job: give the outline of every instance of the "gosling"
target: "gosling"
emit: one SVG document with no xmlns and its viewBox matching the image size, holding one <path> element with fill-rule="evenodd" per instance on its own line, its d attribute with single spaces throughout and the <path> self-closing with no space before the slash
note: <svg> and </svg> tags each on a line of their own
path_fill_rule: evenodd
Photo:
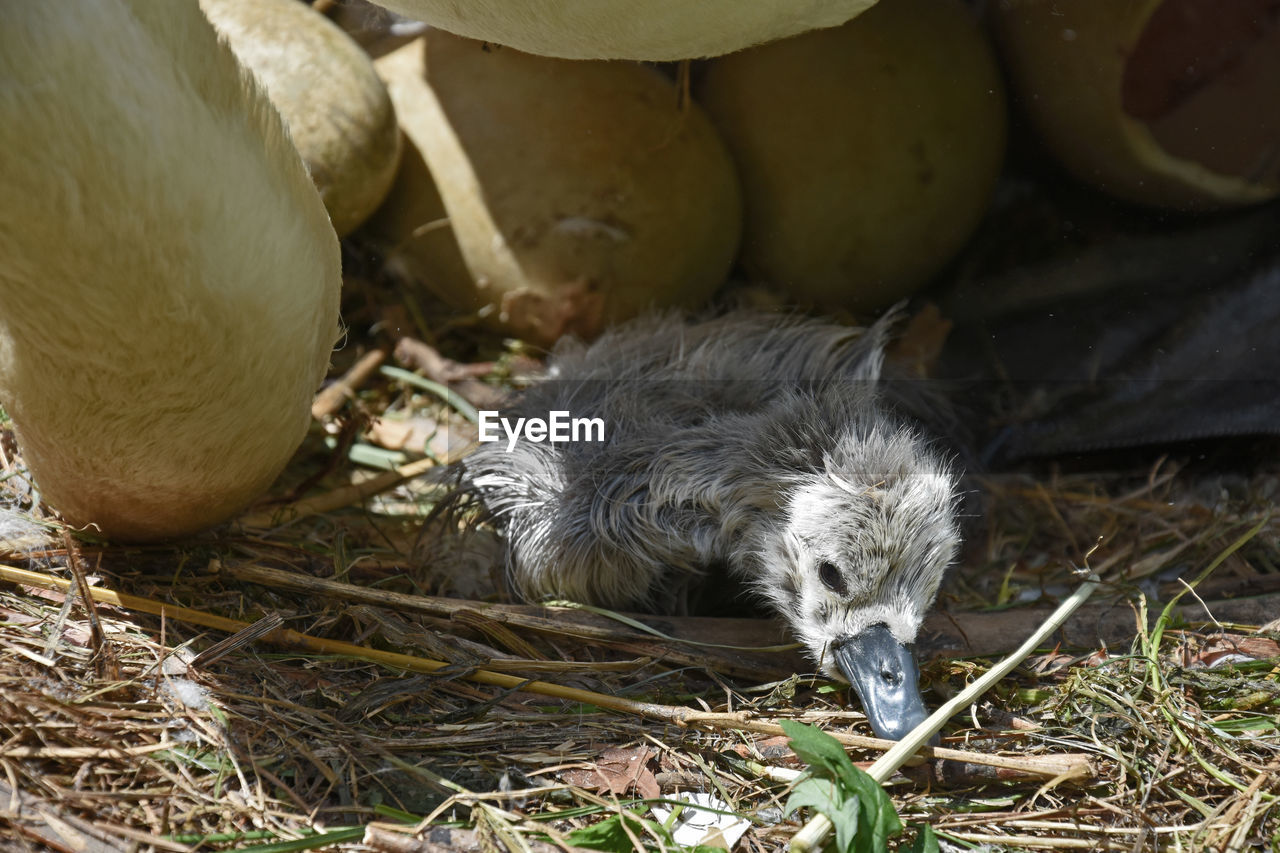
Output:
<svg viewBox="0 0 1280 853">
<path fill-rule="evenodd" d="M 959 546 L 957 476 L 949 460 L 908 423 L 891 413 L 881 380 L 884 349 L 894 318 L 887 316 L 869 328 L 738 310 L 711 320 L 689 321 L 670 315 L 646 317 L 608 332 L 591 346 L 565 341 L 552 354 L 547 375 L 502 417 L 545 418 L 553 411 L 604 421 L 603 441 L 499 441 L 483 444 L 462 463 L 459 497 L 478 500 L 505 536 L 508 579 L 518 594 L 531 601 L 559 598 L 613 608 L 673 612 L 714 566 L 724 566 L 785 618 L 822 672 L 852 684 L 877 735 L 898 740 L 925 718 L 916 663 L 908 650 Z"/>
</svg>

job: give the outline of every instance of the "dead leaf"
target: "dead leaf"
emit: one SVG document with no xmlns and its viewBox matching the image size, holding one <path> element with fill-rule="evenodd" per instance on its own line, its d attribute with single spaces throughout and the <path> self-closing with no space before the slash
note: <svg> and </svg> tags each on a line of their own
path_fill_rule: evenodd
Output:
<svg viewBox="0 0 1280 853">
<path fill-rule="evenodd" d="M 640 796 L 647 799 L 658 798 L 661 792 L 655 776 L 648 767 L 648 762 L 655 754 L 655 750 L 647 745 L 630 748 L 613 748 L 603 751 L 593 766 L 570 769 L 562 773 L 564 782 L 586 789 L 609 793 L 619 796 L 626 794 L 633 787 Z"/>
<path fill-rule="evenodd" d="M 1186 661 L 1185 666 L 1197 668 L 1216 668 L 1236 663 L 1280 657 L 1280 643 L 1269 638 L 1229 634 L 1211 638 L 1200 650 Z"/>
<path fill-rule="evenodd" d="M 394 354 L 398 361 L 413 370 L 419 370 L 427 377 L 437 382 L 446 383 L 467 379 L 481 378 L 493 371 L 495 365 L 491 362 L 466 364 L 444 357 L 432 346 L 416 338 L 403 337 L 396 344 Z"/>
<path fill-rule="evenodd" d="M 384 418 L 378 418 L 373 420 L 369 427 L 368 437 L 371 442 L 386 449 L 399 451 L 404 450 L 420 455 L 424 446 L 439 430 L 439 423 L 434 418 L 414 416 L 403 420 Z"/>
<path fill-rule="evenodd" d="M 1028 658 L 1027 663 L 1028 667 L 1034 672 L 1041 675 L 1048 674 L 1060 671 L 1070 666 L 1078 661 L 1078 656 L 1070 655 L 1056 651 Z M 1095 653 L 1095 664 L 1103 662 L 1106 658 L 1104 653 Z"/>
<path fill-rule="evenodd" d="M 754 760 L 762 758 L 773 764 L 779 764 L 787 766 L 797 765 L 801 762 L 789 747 L 789 738 L 780 735 L 757 740 L 750 744 L 737 744 L 731 749 L 744 759 Z"/>
</svg>

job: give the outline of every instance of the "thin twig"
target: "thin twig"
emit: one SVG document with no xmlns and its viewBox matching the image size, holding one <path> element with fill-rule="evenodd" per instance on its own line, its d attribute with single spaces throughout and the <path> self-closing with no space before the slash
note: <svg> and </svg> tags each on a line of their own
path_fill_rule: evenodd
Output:
<svg viewBox="0 0 1280 853">
<path fill-rule="evenodd" d="M 685 707 L 635 701 L 625 698 L 476 668 L 459 676 L 486 685 L 527 692 L 647 718 L 678 726 L 712 730 L 742 730 L 775 735 L 784 734 L 780 724 L 757 719 L 747 712 L 709 713 Z M 337 655 L 373 662 L 394 669 L 431 674 L 453 667 L 450 663 L 317 637 L 281 627 L 263 636 L 264 641 L 327 655 Z M 249 623 L 94 586 L 89 590 L 95 600 L 177 621 L 234 633 L 250 627 Z M 919 750 L 923 757 L 952 760 L 1022 770 L 1040 777 L 1075 776 L 1089 772 L 1086 763 L 1077 760 L 1035 761 L 923 746 Z M 0 565 L 0 580 L 66 592 L 70 586 L 68 581 L 41 573 Z M 893 741 L 845 734 L 835 735 L 843 744 L 869 749 L 888 749 L 897 745 Z"/>
<path fill-rule="evenodd" d="M 429 458 L 418 460 L 374 476 L 367 480 L 280 507 L 241 516 L 238 521 L 243 526 L 253 528 L 275 528 L 303 518 L 332 511 L 360 502 L 397 486 L 406 481 L 422 475 L 436 467 L 452 464 L 470 453 L 478 444 L 473 442 L 460 450 L 449 454 L 442 462 Z"/>
<path fill-rule="evenodd" d="M 321 420 L 338 412 L 349 398 L 353 398 L 356 391 L 375 373 L 386 357 L 386 351 L 379 349 L 370 351 L 363 356 L 339 379 L 322 389 L 315 397 L 311 410 L 313 418 Z"/>
<path fill-rule="evenodd" d="M 911 757 L 956 714 L 969 705 L 1008 674 L 1064 623 L 1071 614 L 1091 596 L 1099 584 L 1098 576 L 1090 574 L 1089 578 L 1045 620 L 1043 624 L 1020 647 L 950 700 L 944 704 L 877 760 L 867 772 L 881 785 Z M 825 815 L 819 814 L 810 819 L 792 839 L 789 850 L 800 853 L 819 850 L 834 826 Z M 1066 774 L 1061 774 L 1061 779 L 1072 778 Z"/>
</svg>

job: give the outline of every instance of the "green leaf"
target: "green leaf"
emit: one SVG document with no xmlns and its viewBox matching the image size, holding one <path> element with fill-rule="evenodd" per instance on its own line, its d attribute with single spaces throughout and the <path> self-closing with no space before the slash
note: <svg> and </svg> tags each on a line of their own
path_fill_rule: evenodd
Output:
<svg viewBox="0 0 1280 853">
<path fill-rule="evenodd" d="M 861 850 L 876 851 L 887 849 L 887 839 L 902 832 L 903 827 L 891 800 L 880 785 L 866 773 L 855 767 L 849 762 L 849 768 L 852 772 L 853 784 L 847 786 L 857 798 L 860 805 L 860 819 L 857 840 Z"/>
<path fill-rule="evenodd" d="M 852 768 L 852 764 L 840 743 L 829 735 L 817 728 L 789 720 L 782 720 L 781 725 L 789 740 L 792 751 L 812 768 L 825 770 L 825 775 L 838 779 L 843 775 L 841 771 L 846 766 Z"/>
<path fill-rule="evenodd" d="M 802 807 L 810 807 L 829 818 L 836 833 L 837 850 L 852 850 L 857 835 L 859 820 L 859 803 L 856 797 L 848 797 L 834 781 L 811 776 L 801 780 L 795 785 L 786 805 L 786 815 Z"/>
<path fill-rule="evenodd" d="M 676 844 L 669 829 L 657 822 L 640 817 L 640 812 L 622 811 L 594 825 L 573 830 L 565 836 L 565 840 L 570 846 L 609 853 L 631 853 L 637 849 L 632 840 L 632 834 L 644 844 L 647 839 L 658 838 L 664 850 L 685 853 L 725 853 L 722 849 L 703 845 L 683 846 Z M 655 850 L 660 845 L 656 844 L 651 845 Z M 626 829 L 632 830 L 630 836 Z"/>
<path fill-rule="evenodd" d="M 632 833 L 644 834 L 641 824 L 641 819 L 631 812 L 620 812 L 594 825 L 573 830 L 564 838 L 569 845 L 590 850 L 605 851 L 609 853 L 631 853 L 634 849 L 634 845 L 623 824 L 624 819 L 632 823 Z"/>
<path fill-rule="evenodd" d="M 901 833 L 903 828 L 892 802 L 879 783 L 854 765 L 838 741 L 816 728 L 785 719 L 781 724 L 789 738 L 791 749 L 809 765 L 810 776 L 796 784 L 787 804 L 788 814 L 803 806 L 811 807 L 831 820 L 837 836 L 837 850 L 873 853 L 887 849 L 887 839 Z"/>
<path fill-rule="evenodd" d="M 940 848 L 936 835 L 929 824 L 912 824 L 917 831 L 916 837 L 908 847 L 899 849 L 905 849 L 906 853 L 940 853 Z"/>
</svg>

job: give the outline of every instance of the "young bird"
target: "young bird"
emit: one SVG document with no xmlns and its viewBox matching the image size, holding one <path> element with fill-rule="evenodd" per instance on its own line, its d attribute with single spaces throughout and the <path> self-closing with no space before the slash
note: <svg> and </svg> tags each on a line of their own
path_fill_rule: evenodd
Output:
<svg viewBox="0 0 1280 853">
<path fill-rule="evenodd" d="M 725 566 L 783 615 L 823 672 L 852 683 L 878 736 L 898 739 L 925 718 L 915 662 L 908 649 L 958 547 L 957 478 L 947 459 L 887 408 L 880 379 L 884 344 L 894 317 L 888 316 L 866 330 L 748 310 L 696 323 L 661 314 L 615 328 L 589 346 L 567 341 L 553 352 L 548 373 L 503 417 L 547 417 L 553 410 L 604 421 L 604 441 L 485 443 L 464 461 L 460 494 L 480 501 L 506 537 L 506 568 L 515 590 L 527 600 L 562 598 L 618 609 L 672 611 L 712 567 Z"/>
</svg>

